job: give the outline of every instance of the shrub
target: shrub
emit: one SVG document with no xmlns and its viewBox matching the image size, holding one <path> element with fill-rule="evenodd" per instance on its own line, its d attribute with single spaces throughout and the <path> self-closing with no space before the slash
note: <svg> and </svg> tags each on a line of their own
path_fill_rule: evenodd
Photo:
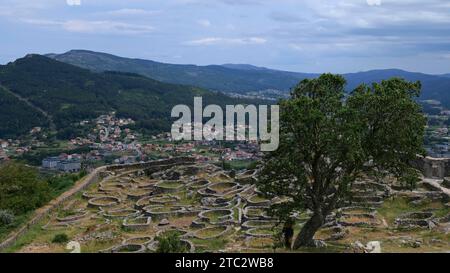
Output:
<svg viewBox="0 0 450 273">
<path fill-rule="evenodd" d="M 11 211 L 7 210 L 0 210 L 0 226 L 6 226 L 12 224 L 14 222 L 15 218 L 14 214 Z"/>
<path fill-rule="evenodd" d="M 38 172 L 35 168 L 29 167 L 18 163 L 10 162 L 0 166 L 0 208 L 12 211 L 16 215 L 20 215 L 33 210 L 43 205 L 50 200 L 51 197 L 49 193 L 50 189 L 48 184 L 46 181 L 42 181 L 38 176 Z"/>
<path fill-rule="evenodd" d="M 158 247 L 156 251 L 158 253 L 184 253 L 188 252 L 188 249 L 186 245 L 180 239 L 178 234 L 174 233 L 169 233 L 171 234 L 160 236 L 159 235 L 156 239 L 159 243 Z"/>
<path fill-rule="evenodd" d="M 58 243 L 62 244 L 63 243 L 67 243 L 69 240 L 68 236 L 66 234 L 63 233 L 55 235 L 53 239 L 52 238 L 52 243 Z"/>
</svg>

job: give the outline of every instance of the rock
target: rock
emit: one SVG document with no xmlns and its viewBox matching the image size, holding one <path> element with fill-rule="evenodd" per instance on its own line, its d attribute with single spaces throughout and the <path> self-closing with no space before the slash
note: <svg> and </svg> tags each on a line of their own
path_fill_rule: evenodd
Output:
<svg viewBox="0 0 450 273">
<path fill-rule="evenodd" d="M 423 242 L 422 239 L 415 239 L 411 237 L 408 237 L 401 240 L 400 239 L 400 244 L 403 246 L 415 248 L 419 248 L 421 247 Z"/>
<path fill-rule="evenodd" d="M 422 242 L 418 241 L 414 241 L 416 242 L 413 242 L 411 246 L 414 248 L 420 248 L 422 244 Z"/>
<path fill-rule="evenodd" d="M 368 243 L 367 244 L 366 249 L 367 253 L 373 253 L 375 254 L 382 253 L 381 248 L 381 243 L 378 241 L 372 241 Z"/>
<path fill-rule="evenodd" d="M 158 225 L 161 226 L 166 226 L 170 224 L 169 220 L 167 219 L 162 219 L 159 223 Z"/>
<path fill-rule="evenodd" d="M 428 223 L 428 227 L 429 229 L 433 229 L 437 227 L 437 226 L 433 221 L 429 221 Z"/>
<path fill-rule="evenodd" d="M 443 241 L 439 239 L 431 239 L 430 242 L 430 244 L 435 245 L 440 245 L 444 244 L 444 241 Z"/>
<path fill-rule="evenodd" d="M 359 241 L 357 241 L 351 244 L 351 252 L 354 253 L 382 253 L 381 248 L 381 243 L 378 241 L 374 241 L 368 242 L 366 246 Z"/>
<path fill-rule="evenodd" d="M 366 253 L 366 251 L 365 246 L 359 241 L 355 241 L 357 242 L 352 243 L 350 247 L 350 252 L 353 253 Z"/>
<path fill-rule="evenodd" d="M 332 241 L 337 241 L 341 240 L 345 238 L 347 234 L 348 233 L 344 231 L 342 232 L 336 233 L 330 236 L 329 240 Z"/>
<path fill-rule="evenodd" d="M 322 248 L 327 247 L 327 245 L 324 241 L 320 240 L 314 240 L 313 245 L 314 243 L 314 247 L 318 248 Z"/>
</svg>

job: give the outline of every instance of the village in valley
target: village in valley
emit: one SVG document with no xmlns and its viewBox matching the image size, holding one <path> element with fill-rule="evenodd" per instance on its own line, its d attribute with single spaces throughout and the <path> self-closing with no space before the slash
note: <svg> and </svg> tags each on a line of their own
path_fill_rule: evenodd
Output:
<svg viewBox="0 0 450 273">
<path fill-rule="evenodd" d="M 129 164 L 143 162 L 150 160 L 180 156 L 193 156 L 196 160 L 204 162 L 215 162 L 224 161 L 242 168 L 261 157 L 257 143 L 244 141 L 237 143 L 222 143 L 215 141 L 198 141 L 192 142 L 172 140 L 170 133 L 163 133 L 148 137 L 128 127 L 133 127 L 134 121 L 130 119 L 117 118 L 113 112 L 108 115 L 103 115 L 94 120 L 86 120 L 72 125 L 87 133 L 66 141 L 49 142 L 47 136 L 48 132 L 44 131 L 39 127 L 32 129 L 29 134 L 21 139 L 13 140 L 1 140 L 0 160 L 6 161 L 10 159 L 29 159 L 32 154 L 33 162 L 38 163 L 42 171 L 48 171 L 68 173 L 78 172 L 82 169 L 91 170 L 96 167 L 108 164 Z"/>
</svg>

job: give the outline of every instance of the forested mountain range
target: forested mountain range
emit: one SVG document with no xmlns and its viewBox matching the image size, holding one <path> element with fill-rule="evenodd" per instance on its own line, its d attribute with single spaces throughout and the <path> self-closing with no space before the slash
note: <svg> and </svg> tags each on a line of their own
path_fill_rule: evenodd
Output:
<svg viewBox="0 0 450 273">
<path fill-rule="evenodd" d="M 307 78 L 315 78 L 320 74 L 308 73 L 301 73 L 276 70 L 244 64 L 232 64 L 204 66 L 167 64 L 148 60 L 125 58 L 109 54 L 83 50 L 73 50 L 63 54 L 49 54 L 48 56 L 57 60 L 95 71 L 117 71 L 137 73 L 160 81 L 179 84 L 186 84 L 223 92 L 242 93 L 273 89 L 287 92 L 301 80 Z M 433 99 L 441 101 L 445 105 L 450 107 L 450 75 L 432 75 L 409 72 L 397 69 L 385 69 L 354 73 L 343 74 L 348 81 L 347 90 L 351 91 L 361 83 L 369 84 L 393 77 L 401 77 L 407 80 L 414 81 L 420 80 L 423 86 L 421 99 Z"/>
<path fill-rule="evenodd" d="M 137 74 L 118 72 L 104 72 L 98 73 L 61 62 L 39 55 L 30 55 L 0 67 L 0 138 L 12 137 L 25 133 L 35 126 L 49 127 L 54 126 L 56 130 L 61 131 L 71 127 L 73 123 L 86 119 L 91 119 L 115 110 L 118 116 L 137 120 L 136 126 L 152 132 L 169 131 L 171 123 L 170 111 L 174 105 L 181 104 L 192 105 L 194 96 L 202 96 L 204 104 L 217 104 L 221 105 L 254 102 L 245 100 L 238 100 L 220 93 L 208 91 L 201 88 L 160 82 Z"/>
</svg>

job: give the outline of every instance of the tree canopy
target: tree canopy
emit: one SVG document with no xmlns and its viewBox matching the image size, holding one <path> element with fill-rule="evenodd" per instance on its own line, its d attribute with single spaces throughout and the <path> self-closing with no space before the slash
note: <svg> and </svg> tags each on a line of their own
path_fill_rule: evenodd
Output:
<svg viewBox="0 0 450 273">
<path fill-rule="evenodd" d="M 341 75 L 324 74 L 318 78 L 303 80 L 293 90 L 290 99 L 280 101 L 280 144 L 279 149 L 266 155 L 259 177 L 259 188 L 268 195 L 281 197 L 283 201 L 271 206 L 270 213 L 283 221 L 288 221 L 294 212 L 309 210 L 313 214 L 303 227 L 295 241 L 293 247 L 310 246 L 314 244 L 313 236 L 324 223 L 327 216 L 348 198 L 353 183 L 363 174 L 393 175 L 406 182 L 412 183 L 417 177 L 417 172 L 408 164 L 418 154 L 423 153 L 423 140 L 425 121 L 420 107 L 413 99 L 419 95 L 421 86 L 419 82 L 413 83 L 397 78 L 390 79 L 371 86 L 361 85 L 348 95 L 344 93 L 346 82 Z"/>
</svg>

